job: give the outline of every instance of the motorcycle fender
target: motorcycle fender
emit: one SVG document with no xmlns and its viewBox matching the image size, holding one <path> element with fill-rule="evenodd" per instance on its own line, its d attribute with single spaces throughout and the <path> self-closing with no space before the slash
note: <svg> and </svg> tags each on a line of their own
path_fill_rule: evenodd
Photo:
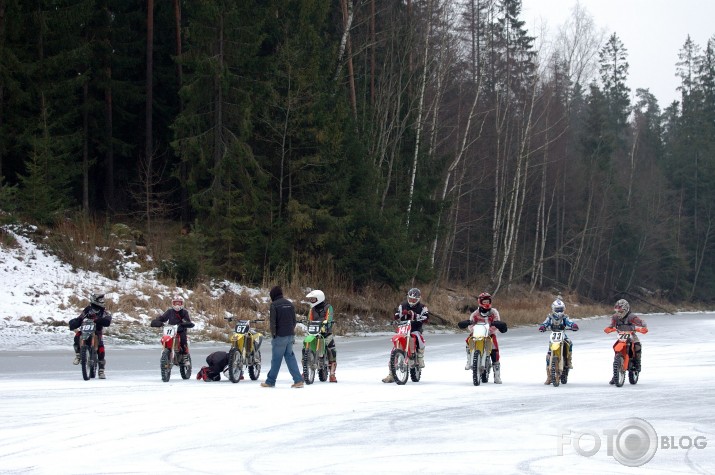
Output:
<svg viewBox="0 0 715 475">
<path fill-rule="evenodd" d="M 550 349 L 552 353 L 556 353 L 560 350 L 561 344 L 559 343 L 551 343 L 550 345 Z"/>
<path fill-rule="evenodd" d="M 239 351 L 243 351 L 244 341 L 244 335 L 242 334 L 235 334 L 231 336 L 231 342 Z"/>
<path fill-rule="evenodd" d="M 165 335 L 161 337 L 161 343 L 164 348 L 172 348 L 173 342 L 173 337 Z"/>
<path fill-rule="evenodd" d="M 626 346 L 626 342 L 619 340 L 613 345 L 613 347 L 615 352 L 619 353 L 623 351 L 625 351 L 624 350 Z"/>
<path fill-rule="evenodd" d="M 393 346 L 394 348 L 405 349 L 406 349 L 406 339 L 404 335 L 402 334 L 397 334 L 393 336 L 392 335 L 392 340 Z"/>
</svg>

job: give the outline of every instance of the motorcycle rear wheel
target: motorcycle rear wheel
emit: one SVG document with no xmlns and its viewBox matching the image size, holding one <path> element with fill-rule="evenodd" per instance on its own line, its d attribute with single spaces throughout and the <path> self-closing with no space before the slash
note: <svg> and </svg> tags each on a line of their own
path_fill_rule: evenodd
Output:
<svg viewBox="0 0 715 475">
<path fill-rule="evenodd" d="M 316 356 L 314 351 L 309 349 L 304 348 L 302 354 L 303 374 L 303 378 L 306 384 L 311 384 L 314 382 L 316 370 Z"/>
<path fill-rule="evenodd" d="M 171 372 L 173 366 L 173 362 L 171 360 L 170 356 L 171 350 L 168 348 L 164 348 L 160 360 L 160 365 L 161 377 L 163 382 L 167 382 L 170 380 Z"/>
<path fill-rule="evenodd" d="M 625 381 L 625 371 L 623 367 L 624 359 L 622 355 L 618 354 L 614 357 L 613 370 L 613 376 L 615 383 L 614 383 L 616 387 L 622 387 Z"/>
<path fill-rule="evenodd" d="M 240 378 L 244 363 L 242 353 L 238 351 L 236 347 L 232 347 L 229 352 L 228 359 L 228 373 L 229 379 L 232 383 L 236 383 L 240 382 Z"/>
<path fill-rule="evenodd" d="M 184 354 L 182 362 L 180 366 L 180 373 L 183 379 L 188 379 L 191 377 L 192 369 L 192 365 L 191 358 L 190 354 Z"/>
<path fill-rule="evenodd" d="M 394 380 L 399 385 L 403 385 L 407 382 L 409 371 L 408 364 L 405 351 L 400 349 L 392 349 L 390 356 L 390 362 L 389 367 Z"/>
<path fill-rule="evenodd" d="M 420 381 L 422 368 L 421 368 L 416 360 L 415 360 L 413 365 L 410 369 L 410 377 L 413 382 L 418 382 Z"/>
<path fill-rule="evenodd" d="M 248 368 L 250 379 L 254 381 L 258 379 L 260 375 L 261 369 L 261 354 L 259 350 L 254 350 L 253 360 L 253 364 Z"/>
<path fill-rule="evenodd" d="M 319 381 L 323 382 L 327 381 L 328 377 L 328 372 L 329 362 L 326 353 L 319 358 L 318 371 Z"/>
</svg>

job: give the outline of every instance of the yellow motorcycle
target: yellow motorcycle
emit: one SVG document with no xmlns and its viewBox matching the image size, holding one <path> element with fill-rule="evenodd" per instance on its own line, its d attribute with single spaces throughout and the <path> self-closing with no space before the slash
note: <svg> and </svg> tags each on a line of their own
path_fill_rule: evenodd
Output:
<svg viewBox="0 0 715 475">
<path fill-rule="evenodd" d="M 263 340 L 263 334 L 251 328 L 251 320 L 238 320 L 234 326 L 234 331 L 230 339 L 231 348 L 228 355 L 228 376 L 231 382 L 237 383 L 241 380 L 244 367 L 248 367 L 248 373 L 252 381 L 259 379 L 261 368 L 261 356 L 260 347 Z M 232 322 L 232 318 L 228 317 L 228 322 Z M 261 322 L 265 320 L 256 320 L 253 322 Z"/>
<path fill-rule="evenodd" d="M 467 344 L 470 354 L 470 360 L 472 363 L 472 369 L 473 385 L 478 386 L 483 382 L 488 382 L 492 363 L 490 356 L 493 348 L 493 343 L 490 334 L 490 323 L 474 323 L 471 334 L 467 339 Z"/>
</svg>

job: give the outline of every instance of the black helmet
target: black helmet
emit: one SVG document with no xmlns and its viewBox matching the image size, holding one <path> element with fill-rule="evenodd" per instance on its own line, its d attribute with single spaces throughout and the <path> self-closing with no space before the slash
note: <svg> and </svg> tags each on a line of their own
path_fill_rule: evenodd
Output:
<svg viewBox="0 0 715 475">
<path fill-rule="evenodd" d="M 105 306 L 105 295 L 102 293 L 93 293 L 90 297 L 90 304 L 97 307 L 104 308 Z"/>
<path fill-rule="evenodd" d="M 414 307 L 420 300 L 421 298 L 421 294 L 420 290 L 416 288 L 413 288 L 408 291 L 407 296 L 407 300 L 410 307 Z"/>
</svg>

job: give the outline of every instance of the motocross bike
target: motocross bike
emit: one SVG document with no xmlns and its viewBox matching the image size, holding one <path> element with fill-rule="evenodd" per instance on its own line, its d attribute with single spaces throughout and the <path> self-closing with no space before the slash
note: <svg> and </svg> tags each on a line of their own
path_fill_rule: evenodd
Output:
<svg viewBox="0 0 715 475">
<path fill-rule="evenodd" d="M 306 384 L 312 384 L 317 370 L 320 382 L 324 382 L 328 379 L 329 365 L 329 361 L 323 329 L 324 322 L 320 321 L 309 321 L 307 324 L 307 333 L 303 342 L 302 357 L 303 377 Z"/>
<path fill-rule="evenodd" d="M 228 354 L 228 376 L 231 382 L 236 383 L 240 381 L 245 366 L 247 366 L 249 375 L 252 380 L 258 380 L 261 370 L 261 356 L 260 347 L 263 340 L 263 335 L 250 328 L 251 320 L 237 320 L 231 340 L 231 348 Z M 233 318 L 226 318 L 230 323 Z M 253 322 L 261 322 L 265 320 L 256 320 Z"/>
<path fill-rule="evenodd" d="M 80 337 L 80 362 L 83 378 L 85 381 L 95 377 L 97 373 L 98 363 L 98 351 L 100 338 L 96 333 L 96 324 L 94 320 L 90 318 L 85 318 L 78 329 L 81 332 Z"/>
<path fill-rule="evenodd" d="M 613 376 L 615 387 L 621 387 L 624 385 L 626 372 L 628 372 L 628 379 L 630 384 L 637 384 L 639 377 L 640 369 L 636 367 L 635 356 L 635 341 L 632 336 L 637 332 L 642 334 L 648 331 L 638 327 L 636 330 L 628 330 L 626 331 L 618 330 L 618 339 L 613 346 L 615 353 L 613 365 Z"/>
<path fill-rule="evenodd" d="M 490 354 L 493 348 L 493 343 L 490 334 L 490 323 L 474 323 L 472 327 L 472 332 L 468 338 L 467 344 L 471 355 L 473 384 L 478 387 L 482 382 L 488 382 L 490 372 L 492 365 Z"/>
<path fill-rule="evenodd" d="M 554 387 L 558 387 L 560 383 L 567 384 L 569 369 L 565 363 L 567 359 L 567 354 L 570 348 L 564 337 L 564 330 L 551 331 L 549 339 L 549 349 L 547 363 L 551 376 L 551 380 Z"/>
<path fill-rule="evenodd" d="M 407 383 L 408 373 L 413 382 L 419 382 L 421 375 L 421 368 L 416 359 L 416 336 L 411 334 L 412 320 L 396 321 L 396 333 L 392 338 L 393 348 L 390 354 L 389 368 L 395 382 L 399 385 L 403 385 Z"/>
<path fill-rule="evenodd" d="M 161 338 L 161 343 L 163 348 L 160 360 L 160 368 L 162 381 L 167 382 L 170 380 L 171 372 L 174 365 L 179 366 L 182 379 L 188 379 L 191 377 L 192 367 L 191 357 L 188 351 L 188 338 L 187 341 L 187 352 L 184 354 L 180 354 L 180 338 L 178 334 L 178 329 L 180 325 L 163 325 L 163 335 Z"/>
</svg>

